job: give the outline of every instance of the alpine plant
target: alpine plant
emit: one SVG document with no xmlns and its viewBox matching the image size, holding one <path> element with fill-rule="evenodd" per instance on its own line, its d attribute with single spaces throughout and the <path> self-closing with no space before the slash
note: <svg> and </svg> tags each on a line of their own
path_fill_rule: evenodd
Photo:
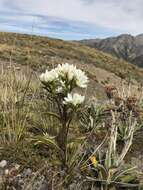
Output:
<svg viewBox="0 0 143 190">
<path fill-rule="evenodd" d="M 60 150 L 60 156 L 63 166 L 67 166 L 68 155 L 67 154 L 68 142 L 68 138 L 69 128 L 74 115 L 79 107 L 84 103 L 85 97 L 77 93 L 74 93 L 73 90 L 78 87 L 83 89 L 87 87 L 88 82 L 88 78 L 82 70 L 75 68 L 77 67 L 71 64 L 66 63 L 64 64 L 59 64 L 56 68 L 49 71 L 48 70 L 40 75 L 40 79 L 44 87 L 44 88 L 48 93 L 47 99 L 48 98 L 54 102 L 57 108 L 57 111 L 56 116 L 58 113 L 58 118 L 61 124 L 59 127 L 58 133 L 56 137 L 57 144 Z M 54 114 L 51 115 L 55 115 L 55 112 Z"/>
</svg>

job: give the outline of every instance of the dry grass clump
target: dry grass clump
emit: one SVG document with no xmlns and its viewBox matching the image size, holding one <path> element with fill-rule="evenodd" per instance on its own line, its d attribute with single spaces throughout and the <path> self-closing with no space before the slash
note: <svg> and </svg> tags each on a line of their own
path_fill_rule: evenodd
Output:
<svg viewBox="0 0 143 190">
<path fill-rule="evenodd" d="M 35 168 L 35 169 L 39 167 L 39 159 L 42 160 L 39 153 L 38 155 L 34 149 L 34 145 L 30 143 L 32 135 L 31 131 L 36 125 L 37 116 L 41 117 L 39 115 L 38 110 L 43 103 L 39 102 L 39 108 L 37 108 L 37 100 L 40 99 L 40 92 L 38 84 L 38 80 L 36 78 L 32 73 L 26 74 L 22 71 L 13 66 L 9 66 L 5 69 L 2 65 L 0 76 L 0 160 L 5 159 L 11 162 L 20 163 L 24 166 L 28 166 Z"/>
<path fill-rule="evenodd" d="M 0 76 L 0 111 L 1 121 L 0 123 L 1 127 L 1 131 L 0 136 L 1 146 L 4 144 L 10 144 L 17 143 L 23 138 L 24 138 L 27 132 L 27 126 L 28 128 L 27 120 L 28 116 L 29 118 L 30 108 L 28 100 L 27 102 L 28 98 L 31 101 L 33 97 L 31 95 L 30 88 L 30 79 L 29 77 L 29 81 L 24 74 L 23 75 L 21 71 L 16 71 L 16 68 L 13 67 L 8 70 L 2 70 Z"/>
</svg>

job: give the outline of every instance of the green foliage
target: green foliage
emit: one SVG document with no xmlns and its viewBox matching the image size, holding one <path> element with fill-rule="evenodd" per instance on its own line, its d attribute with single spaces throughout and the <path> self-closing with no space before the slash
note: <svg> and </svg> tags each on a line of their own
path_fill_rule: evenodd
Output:
<svg viewBox="0 0 143 190">
<path fill-rule="evenodd" d="M 136 125 L 136 121 L 133 121 L 133 123 L 129 123 L 130 126 L 125 136 L 129 137 L 126 140 L 124 145 L 120 151 L 119 153 L 118 150 L 118 138 L 117 140 L 118 134 L 118 121 L 116 121 L 116 115 L 117 114 L 112 111 L 111 112 L 112 118 L 111 122 L 111 126 L 109 138 L 107 138 L 108 142 L 108 146 L 105 150 L 104 154 L 100 154 L 100 150 L 96 154 L 96 149 L 92 154 L 93 159 L 90 155 L 89 159 L 91 160 L 93 166 L 94 166 L 93 170 L 96 171 L 97 175 L 95 179 L 94 178 L 90 178 L 91 182 L 93 180 L 100 182 L 101 186 L 104 190 L 110 189 L 111 187 L 118 186 L 125 184 L 127 185 L 133 182 L 137 184 L 137 168 L 124 164 L 124 159 L 129 150 L 129 149 L 132 144 L 133 140 L 133 136 L 135 129 Z M 95 163 L 95 159 L 98 155 L 98 161 L 96 161 L 96 165 L 93 163 Z M 101 142 L 101 146 L 100 148 L 101 150 L 101 148 L 103 144 Z M 95 153 L 96 157 L 94 157 L 94 155 Z"/>
<path fill-rule="evenodd" d="M 91 104 L 91 106 L 87 106 L 83 111 L 82 109 L 80 113 L 79 114 L 80 123 L 81 127 L 81 130 L 88 132 L 92 130 L 97 130 L 97 128 L 101 127 L 100 125 L 103 121 L 105 118 L 105 116 L 103 112 L 103 107 L 101 105 L 97 105 Z"/>
<path fill-rule="evenodd" d="M 35 145 L 43 144 L 44 145 L 52 147 L 50 148 L 55 148 L 56 150 L 61 151 L 60 147 L 58 146 L 56 140 L 54 139 L 56 138 L 51 136 L 47 133 L 42 134 L 44 135 L 38 135 L 36 136 L 31 140 L 35 142 Z"/>
</svg>

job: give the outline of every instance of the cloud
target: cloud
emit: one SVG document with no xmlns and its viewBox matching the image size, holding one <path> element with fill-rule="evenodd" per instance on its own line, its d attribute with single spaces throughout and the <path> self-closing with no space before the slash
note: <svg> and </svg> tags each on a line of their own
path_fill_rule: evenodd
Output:
<svg viewBox="0 0 143 190">
<path fill-rule="evenodd" d="M 56 17 L 52 17 L 40 15 L 32 14 L 21 13 L 21 14 L 17 13 L 1 12 L 0 15 L 0 27 L 1 31 L 9 31 L 22 33 L 35 34 L 47 36 L 51 37 L 75 40 L 76 39 L 91 38 L 95 37 L 95 32 L 98 37 L 104 37 L 106 32 L 107 36 L 111 35 L 112 31 L 107 31 L 102 28 L 98 27 L 97 28 L 92 25 L 82 22 L 77 22 L 65 19 L 61 19 Z"/>
<path fill-rule="evenodd" d="M 119 34 L 120 33 L 130 33 L 135 35 L 143 32 L 143 0 L 122 0 L 118 1 L 114 0 L 74 0 L 70 1 L 66 0 L 15 0 L 0 0 L 0 11 L 3 12 L 13 13 L 13 21 L 18 22 L 17 26 L 18 28 L 19 23 L 21 28 L 20 19 L 25 27 L 27 22 L 27 28 L 31 26 L 28 26 L 34 22 L 35 22 L 35 30 L 44 34 L 52 33 L 53 31 L 54 37 L 56 35 L 67 38 L 73 34 L 73 37 L 82 38 L 87 37 L 96 37 Z M 11 24 L 12 20 L 9 15 L 9 24 Z M 8 16 L 4 15 L 6 16 L 2 16 L 8 21 Z M 2 25 L 2 18 L 0 18 L 0 25 Z"/>
</svg>

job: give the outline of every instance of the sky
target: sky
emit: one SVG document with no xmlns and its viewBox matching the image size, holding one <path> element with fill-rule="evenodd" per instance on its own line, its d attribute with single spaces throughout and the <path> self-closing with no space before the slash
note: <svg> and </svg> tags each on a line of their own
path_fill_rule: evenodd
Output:
<svg viewBox="0 0 143 190">
<path fill-rule="evenodd" d="M 143 0 L 0 0 L 0 31 L 4 31 L 13 32 L 33 34 L 47 36 L 55 38 L 59 38 L 67 40 L 75 40 L 95 38 L 104 38 L 119 35 L 125 33 L 135 35 L 143 33 Z"/>
</svg>

